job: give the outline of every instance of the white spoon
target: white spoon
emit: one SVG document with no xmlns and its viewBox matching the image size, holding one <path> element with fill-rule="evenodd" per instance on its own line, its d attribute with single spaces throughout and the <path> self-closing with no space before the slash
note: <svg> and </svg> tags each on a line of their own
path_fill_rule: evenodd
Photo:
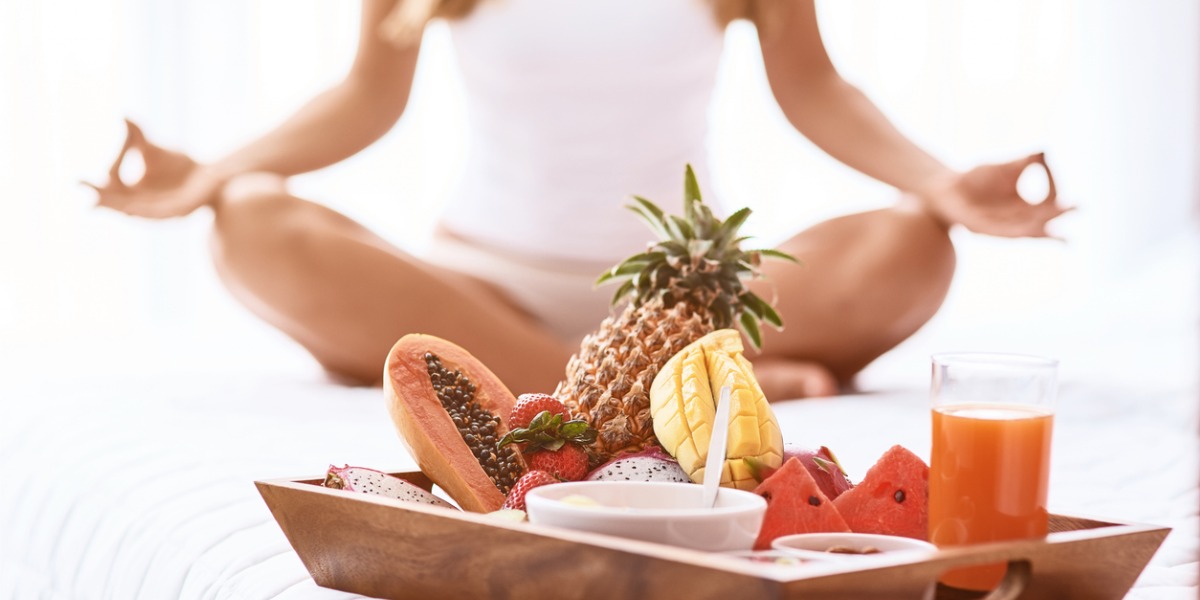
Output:
<svg viewBox="0 0 1200 600">
<path fill-rule="evenodd" d="M 726 385 L 721 388 L 715 414 L 705 466 L 705 472 L 703 483 L 701 506 L 706 509 L 714 506 L 723 471 L 726 451 L 729 424 L 730 398 L 731 388 Z"/>
</svg>

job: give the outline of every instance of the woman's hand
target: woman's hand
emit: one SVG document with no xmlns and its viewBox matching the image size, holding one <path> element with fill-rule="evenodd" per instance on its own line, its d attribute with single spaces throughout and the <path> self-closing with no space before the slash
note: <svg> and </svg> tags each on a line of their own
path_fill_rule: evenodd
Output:
<svg viewBox="0 0 1200 600">
<path fill-rule="evenodd" d="M 1004 237 L 1051 237 L 1046 230 L 1047 223 L 1073 208 L 1059 207 L 1053 177 L 1044 159 L 1044 154 L 1040 153 L 1006 163 L 982 165 L 963 173 L 957 173 L 943 178 L 917 193 L 918 197 L 933 214 L 948 224 L 960 224 L 973 232 Z M 1032 204 L 1020 196 L 1017 189 L 1017 182 L 1023 172 L 1033 164 L 1040 164 L 1045 170 L 1048 183 L 1047 197 L 1041 203 Z"/>
<path fill-rule="evenodd" d="M 148 142 L 140 128 L 126 119 L 127 137 L 118 156 L 109 170 L 109 181 L 102 187 L 83 181 L 100 195 L 97 205 L 110 208 L 130 215 L 158 219 L 183 216 L 213 201 L 227 179 L 206 165 L 202 165 L 185 154 L 165 149 Z M 131 149 L 140 155 L 144 164 L 144 175 L 136 182 L 127 185 L 121 178 L 120 169 Z"/>
</svg>

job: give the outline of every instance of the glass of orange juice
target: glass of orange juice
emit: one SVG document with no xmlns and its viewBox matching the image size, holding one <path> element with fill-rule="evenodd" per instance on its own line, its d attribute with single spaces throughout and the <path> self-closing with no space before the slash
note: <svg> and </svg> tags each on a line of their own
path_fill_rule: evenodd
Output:
<svg viewBox="0 0 1200 600">
<path fill-rule="evenodd" d="M 1045 537 L 1048 524 L 1047 500 L 1052 429 L 1057 382 L 1057 360 L 1025 355 L 989 353 L 945 353 L 932 356 L 932 442 L 929 488 L 929 515 L 930 541 L 941 547 L 1024 538 Z M 951 570 L 943 575 L 940 582 L 953 587 L 972 590 L 990 590 L 1003 578 L 1006 565 L 997 564 Z"/>
</svg>

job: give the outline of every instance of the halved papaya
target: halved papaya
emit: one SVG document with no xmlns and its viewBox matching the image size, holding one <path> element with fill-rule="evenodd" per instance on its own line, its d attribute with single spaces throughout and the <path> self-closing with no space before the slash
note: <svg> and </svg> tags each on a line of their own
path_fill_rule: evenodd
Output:
<svg viewBox="0 0 1200 600">
<path fill-rule="evenodd" d="M 432 335 L 410 334 L 397 341 L 387 356 L 383 381 L 388 410 L 403 442 L 423 472 L 466 511 L 489 512 L 500 509 L 508 491 L 525 470 L 524 461 L 511 445 L 499 449 L 496 443 L 508 430 L 508 419 L 516 399 L 496 376 L 466 350 L 453 343 Z"/>
</svg>

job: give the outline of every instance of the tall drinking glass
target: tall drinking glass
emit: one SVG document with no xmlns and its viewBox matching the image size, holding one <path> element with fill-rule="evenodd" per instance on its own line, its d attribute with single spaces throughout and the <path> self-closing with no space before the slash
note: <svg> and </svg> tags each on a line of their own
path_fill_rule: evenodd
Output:
<svg viewBox="0 0 1200 600">
<path fill-rule="evenodd" d="M 932 442 L 929 489 L 929 515 L 930 541 L 941 547 L 1015 539 L 1045 537 L 1048 524 L 1047 500 L 1051 442 L 1056 386 L 1057 360 L 1023 355 L 987 353 L 945 353 L 932 356 Z M 1004 576 L 1004 563 L 948 571 L 940 581 L 954 587 L 975 590 L 993 589 Z"/>
</svg>

